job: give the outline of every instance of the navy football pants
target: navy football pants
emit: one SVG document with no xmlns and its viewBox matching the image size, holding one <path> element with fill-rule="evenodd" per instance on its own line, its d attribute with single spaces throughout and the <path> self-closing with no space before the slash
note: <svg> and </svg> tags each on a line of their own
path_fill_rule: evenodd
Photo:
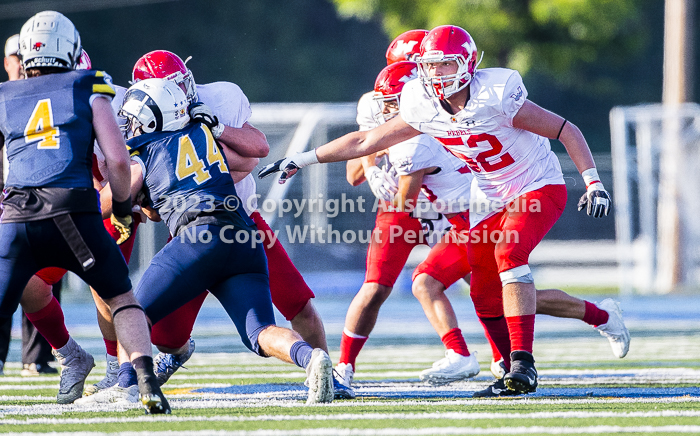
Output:
<svg viewBox="0 0 700 436">
<path fill-rule="evenodd" d="M 103 299 L 113 298 L 131 290 L 131 283 L 128 276 L 128 267 L 118 247 L 105 228 L 101 216 L 96 213 L 70 214 L 78 230 L 94 257 L 96 263 L 85 272 L 52 219 L 15 223 L 0 223 L 0 316 L 11 316 L 16 310 L 25 287 L 31 277 L 40 270 L 47 267 L 60 267 L 73 272 L 95 289 Z"/>
<path fill-rule="evenodd" d="M 265 327 L 276 324 L 270 295 L 267 260 L 262 246 L 252 244 L 249 239 L 247 243 L 232 242 L 236 231 L 249 232 L 256 230 L 248 228 L 233 230 L 229 227 L 224 234 L 225 243 L 221 238 L 222 227 L 213 225 L 200 225 L 182 232 L 165 246 L 153 259 L 135 289 L 135 295 L 153 324 L 207 290 L 218 299 L 234 323 L 245 346 L 256 353 L 261 354 L 257 341 L 258 335 Z"/>
</svg>

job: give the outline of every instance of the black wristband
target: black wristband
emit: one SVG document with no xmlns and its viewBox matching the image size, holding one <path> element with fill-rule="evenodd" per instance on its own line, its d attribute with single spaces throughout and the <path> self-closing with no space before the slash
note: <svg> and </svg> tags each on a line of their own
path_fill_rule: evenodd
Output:
<svg viewBox="0 0 700 436">
<path fill-rule="evenodd" d="M 116 216 L 123 217 L 130 216 L 132 212 L 132 208 L 131 199 L 127 198 L 128 199 L 120 202 L 112 198 L 112 213 Z"/>
</svg>

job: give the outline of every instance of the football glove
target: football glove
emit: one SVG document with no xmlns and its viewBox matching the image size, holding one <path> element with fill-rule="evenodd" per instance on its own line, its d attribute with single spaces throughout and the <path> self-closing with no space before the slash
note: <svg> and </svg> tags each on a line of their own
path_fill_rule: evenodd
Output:
<svg viewBox="0 0 700 436">
<path fill-rule="evenodd" d="M 283 184 L 295 174 L 299 169 L 312 164 L 318 163 L 318 159 L 314 150 L 298 153 L 293 156 L 281 159 L 265 166 L 258 172 L 258 177 L 261 179 L 278 172 L 282 172 L 278 181 L 278 183 Z"/>
<path fill-rule="evenodd" d="M 124 201 L 119 201 L 113 200 L 112 205 L 112 209 L 113 211 L 110 218 L 110 221 L 120 235 L 119 239 L 117 240 L 117 244 L 120 245 L 130 238 L 133 231 L 133 221 L 131 203 L 131 199 L 129 198 Z"/>
<path fill-rule="evenodd" d="M 378 198 L 385 201 L 392 201 L 394 196 L 398 192 L 398 187 L 395 180 L 388 174 L 377 166 L 371 166 L 365 172 L 365 177 L 374 195 Z"/>
<path fill-rule="evenodd" d="M 597 218 L 608 216 L 612 203 L 611 197 L 600 182 L 588 185 L 587 192 L 583 194 L 578 203 L 578 212 L 586 208 L 586 213 L 590 216 Z"/>
<path fill-rule="evenodd" d="M 224 131 L 224 125 L 220 123 L 217 117 L 213 113 L 211 109 L 205 104 L 197 101 L 189 106 L 188 110 L 191 120 L 205 124 L 211 131 L 214 138 L 218 139 Z"/>
</svg>

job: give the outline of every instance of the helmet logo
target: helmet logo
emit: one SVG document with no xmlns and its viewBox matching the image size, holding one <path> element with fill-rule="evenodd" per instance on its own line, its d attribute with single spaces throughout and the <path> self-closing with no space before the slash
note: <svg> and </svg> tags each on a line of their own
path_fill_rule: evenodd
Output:
<svg viewBox="0 0 700 436">
<path fill-rule="evenodd" d="M 45 44 L 41 42 L 35 42 L 31 48 L 31 50 L 35 50 L 38 51 L 42 48 L 45 47 Z"/>
<path fill-rule="evenodd" d="M 418 44 L 418 41 L 407 41 L 399 40 L 401 41 L 397 41 L 397 43 L 396 47 L 394 51 L 397 53 L 406 53 L 405 57 L 408 58 L 409 56 L 408 54 L 413 52 L 413 49 L 416 44 Z"/>
</svg>

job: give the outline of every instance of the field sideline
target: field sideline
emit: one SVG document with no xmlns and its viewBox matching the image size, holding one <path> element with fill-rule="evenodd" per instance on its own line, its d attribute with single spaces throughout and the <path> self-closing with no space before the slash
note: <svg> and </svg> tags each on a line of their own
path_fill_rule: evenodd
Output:
<svg viewBox="0 0 700 436">
<path fill-rule="evenodd" d="M 592 335 L 582 338 L 537 340 L 535 352 L 541 376 L 539 391 L 526 397 L 489 400 L 470 399 L 471 393 L 486 386 L 492 379 L 488 369 L 488 350 L 485 342 L 471 347 L 479 353 L 482 372 L 475 380 L 435 388 L 418 381 L 417 374 L 442 354 L 442 347 L 422 345 L 368 347 L 361 355 L 356 381 L 358 399 L 311 407 L 305 405 L 304 372 L 291 365 L 245 353 L 196 353 L 188 363 L 188 369 L 177 373 L 165 387 L 174 411 L 170 416 L 145 416 L 140 409 L 110 406 L 91 408 L 53 404 L 59 377 L 46 376 L 30 379 L 19 377 L 19 365 L 10 363 L 0 381 L 0 431 L 18 434 L 58 433 L 87 435 L 104 433 L 158 435 L 186 434 L 281 435 L 422 435 L 574 434 L 700 434 L 700 345 L 694 336 L 649 336 L 634 338 L 630 354 L 623 360 L 614 359 L 604 338 Z M 104 361 L 99 361 L 88 382 L 98 382 L 104 370 Z M 663 347 L 672 340 L 676 347 Z"/>
</svg>

